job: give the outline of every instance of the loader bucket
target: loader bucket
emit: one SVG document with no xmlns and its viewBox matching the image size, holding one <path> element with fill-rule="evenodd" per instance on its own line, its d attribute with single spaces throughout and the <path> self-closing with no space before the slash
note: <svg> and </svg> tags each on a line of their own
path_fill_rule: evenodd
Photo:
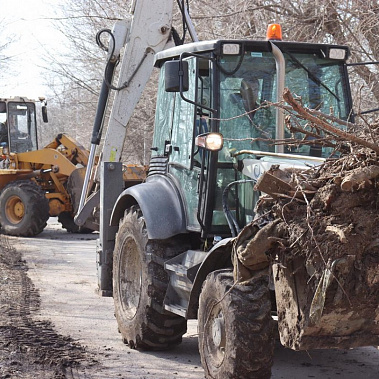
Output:
<svg viewBox="0 0 379 379">
<path fill-rule="evenodd" d="M 70 175 L 67 182 L 67 190 L 70 196 L 74 214 L 77 212 L 79 205 L 80 198 L 83 186 L 86 169 L 85 167 L 81 167 L 74 170 Z"/>
<path fill-rule="evenodd" d="M 273 265 L 273 270 L 278 316 L 278 324 L 281 342 L 285 346 L 295 350 L 300 350 L 332 348 L 349 348 L 361 346 L 379 345 L 379 307 L 378 303 L 379 291 L 379 263 L 376 255 L 366 254 L 358 260 L 355 255 L 347 255 L 333 261 L 329 261 L 321 275 L 317 275 L 307 264 L 305 257 L 301 256 L 284 263 Z"/>
</svg>

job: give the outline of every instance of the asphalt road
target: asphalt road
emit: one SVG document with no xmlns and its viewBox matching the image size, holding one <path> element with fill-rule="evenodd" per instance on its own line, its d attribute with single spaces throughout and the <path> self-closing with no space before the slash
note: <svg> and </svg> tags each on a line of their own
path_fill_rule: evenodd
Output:
<svg viewBox="0 0 379 379">
<path fill-rule="evenodd" d="M 141 352 L 130 349 L 122 343 L 114 316 L 113 299 L 99 297 L 96 292 L 96 264 L 95 249 L 97 235 L 70 234 L 61 228 L 56 219 L 52 218 L 44 232 L 33 238 L 10 238 L 11 245 L 22 252 L 29 268 L 28 274 L 39 291 L 41 298 L 41 308 L 34 317 L 51 320 L 57 332 L 71 337 L 92 352 L 100 363 L 98 367 L 79 368 L 73 376 L 77 378 L 132 378 L 136 379 L 149 378 L 169 379 L 174 378 L 204 378 L 197 346 L 197 321 L 189 321 L 188 333 L 184 336 L 182 344 L 173 351 L 161 352 Z M 379 377 L 379 351 L 375 346 L 348 350 L 323 350 L 304 352 L 294 352 L 278 345 L 276 348 L 272 379 L 284 378 L 295 379 L 312 378 L 375 379 Z"/>
</svg>

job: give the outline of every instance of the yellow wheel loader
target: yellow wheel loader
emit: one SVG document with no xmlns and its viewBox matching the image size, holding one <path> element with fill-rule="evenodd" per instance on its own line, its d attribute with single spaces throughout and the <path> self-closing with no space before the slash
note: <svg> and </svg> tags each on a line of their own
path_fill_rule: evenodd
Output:
<svg viewBox="0 0 379 379">
<path fill-rule="evenodd" d="M 65 134 L 59 134 L 54 140 L 42 149 L 38 149 L 36 108 L 35 101 L 22 97 L 6 98 L 0 98 L 0 221 L 2 232 L 9 235 L 20 236 L 34 236 L 42 232 L 50 216 L 57 216 L 63 227 L 70 232 L 90 232 L 97 229 L 97 225 L 92 221 L 87 222 L 85 226 L 79 227 L 74 223 L 73 218 L 75 207 L 81 192 L 85 169 L 88 159 L 88 151 L 74 140 Z M 45 99 L 40 98 L 42 105 L 42 115 L 44 122 L 47 122 L 47 111 Z"/>
</svg>

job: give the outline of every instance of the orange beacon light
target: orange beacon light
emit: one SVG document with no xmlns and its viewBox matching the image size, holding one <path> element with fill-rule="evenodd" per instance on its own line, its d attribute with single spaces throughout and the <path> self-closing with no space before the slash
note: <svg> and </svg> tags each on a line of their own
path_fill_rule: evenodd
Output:
<svg viewBox="0 0 379 379">
<path fill-rule="evenodd" d="M 281 25 L 279 24 L 269 24 L 267 29 L 267 33 L 266 36 L 267 40 L 282 40 L 282 32 Z"/>
</svg>

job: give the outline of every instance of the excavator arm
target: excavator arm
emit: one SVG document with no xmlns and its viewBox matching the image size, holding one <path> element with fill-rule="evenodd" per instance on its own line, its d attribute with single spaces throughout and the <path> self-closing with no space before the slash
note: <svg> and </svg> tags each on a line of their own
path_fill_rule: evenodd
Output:
<svg viewBox="0 0 379 379">
<path fill-rule="evenodd" d="M 112 208 L 123 189 L 122 168 L 120 161 L 126 135 L 126 128 L 135 108 L 150 77 L 154 66 L 154 57 L 156 53 L 166 48 L 170 43 L 173 8 L 173 0 L 134 0 L 131 6 L 130 17 L 126 20 L 117 22 L 114 26 L 112 32 L 107 31 L 110 35 L 108 50 L 108 59 L 94 123 L 90 152 L 83 188 L 75 221 L 80 226 L 84 224 L 86 220 L 93 212 L 95 207 L 100 206 L 100 231 L 98 249 L 99 279 L 99 291 L 105 296 L 111 295 L 112 286 L 109 259 L 113 251 L 116 228 L 108 226 Z M 116 91 L 104 140 L 99 162 L 94 173 L 94 165 L 97 147 L 100 143 L 109 95 L 111 89 Z M 197 40 L 196 33 L 183 2 L 177 0 L 181 12 L 193 40 Z M 117 87 L 112 85 L 114 72 L 118 62 L 120 66 L 119 75 Z M 98 188 L 97 192 L 89 193 L 92 188 Z M 124 51 L 121 59 L 121 51 L 123 47 Z M 94 181 L 100 185 L 94 186 Z M 104 48 L 100 40 L 99 44 Z"/>
<path fill-rule="evenodd" d="M 84 184 L 80 200 L 78 212 L 74 222 L 82 226 L 92 210 L 94 203 L 85 202 L 89 194 L 90 183 L 94 176 L 94 162 L 97 148 L 100 143 L 103 128 L 104 116 L 107 105 L 110 89 L 116 90 L 102 151 L 101 156 L 101 162 L 119 162 L 125 140 L 127 125 L 150 77 L 153 69 L 154 54 L 165 48 L 170 38 L 173 8 L 173 0 L 158 1 L 148 0 L 136 0 L 132 3 L 129 18 L 116 22 L 110 34 L 107 63 L 93 128 L 90 152 Z M 120 61 L 120 69 L 117 87 L 111 85 L 116 66 Z M 97 170 L 97 180 L 101 180 L 99 176 L 99 170 Z M 121 59 L 121 51 L 124 47 L 124 52 Z"/>
<path fill-rule="evenodd" d="M 129 35 L 127 36 L 125 50 L 124 50 L 118 83 L 118 90 L 115 97 L 104 142 L 103 153 L 103 161 L 119 162 L 126 133 L 126 127 L 134 110 L 149 79 L 153 69 L 154 55 L 165 48 L 171 33 L 172 13 L 173 1 L 156 1 L 136 0 L 132 6 L 132 18 Z"/>
</svg>

